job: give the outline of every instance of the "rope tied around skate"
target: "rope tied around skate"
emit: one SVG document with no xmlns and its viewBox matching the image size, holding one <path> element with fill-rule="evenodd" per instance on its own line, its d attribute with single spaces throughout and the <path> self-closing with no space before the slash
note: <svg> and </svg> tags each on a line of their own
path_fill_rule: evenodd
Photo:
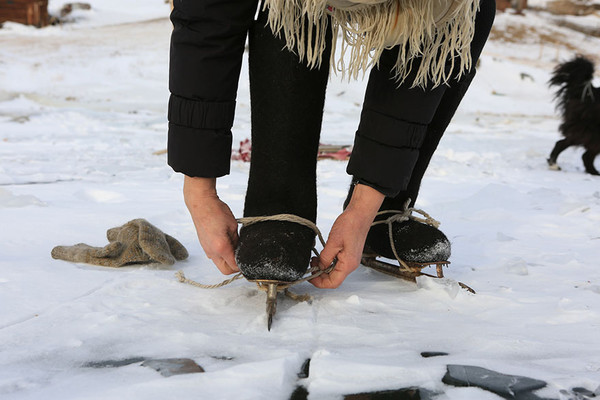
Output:
<svg viewBox="0 0 600 400">
<path fill-rule="evenodd" d="M 236 219 L 237 222 L 243 226 L 248 226 L 260 222 L 274 221 L 293 222 L 307 227 L 313 230 L 318 238 L 322 246 L 325 247 L 325 241 L 319 229 L 316 224 L 309 220 L 292 214 L 276 214 L 278 215 L 251 217 L 245 217 Z M 180 282 L 189 284 L 193 286 L 205 289 L 213 289 L 222 287 L 232 283 L 237 280 L 244 278 L 242 271 L 232 277 L 216 284 L 203 284 L 186 278 L 182 271 L 178 271 L 176 275 Z M 279 291 L 288 289 L 290 286 L 311 280 L 323 274 L 333 271 L 337 260 L 336 260 L 327 268 L 322 270 L 317 267 L 312 267 L 308 269 L 308 275 L 300 279 L 291 282 L 281 283 Z M 318 258 L 320 254 L 314 246 L 312 251 Z M 267 290 L 260 286 L 260 282 L 256 282 L 260 290 Z"/>
<path fill-rule="evenodd" d="M 385 219 L 374 221 L 371 226 L 374 226 L 382 224 L 386 224 L 388 227 L 388 231 L 389 243 L 396 260 L 400 263 L 400 268 L 410 272 L 414 271 L 398 254 L 394 240 L 392 227 L 394 222 L 400 223 L 411 219 L 437 228 L 440 226 L 440 222 L 436 220 L 423 210 L 412 207 L 409 207 L 411 200 L 410 198 L 405 201 L 402 212 L 402 210 L 387 210 L 381 211 L 376 214 L 376 218 L 382 215 L 391 214 L 391 216 Z M 413 215 L 413 212 L 421 214 L 423 218 Z M 438 264 L 438 275 L 440 275 L 441 266 Z M 441 276 L 444 276 L 442 271 Z"/>
<path fill-rule="evenodd" d="M 310 301 L 311 295 L 300 295 L 292 293 L 288 290 L 290 286 L 298 284 L 315 278 L 323 274 L 332 272 L 335 267 L 337 260 L 335 258 L 331 265 L 327 268 L 322 270 L 317 266 L 312 266 L 307 270 L 308 274 L 302 278 L 294 281 L 258 280 L 251 280 L 257 285 L 258 289 L 267 292 L 267 301 L 266 308 L 268 319 L 267 326 L 269 331 L 276 311 L 277 293 L 283 291 L 286 296 L 298 301 Z M 316 224 L 309 220 L 292 214 L 276 214 L 278 215 L 240 218 L 236 221 L 244 226 L 248 226 L 259 222 L 274 221 L 293 222 L 307 227 L 313 230 L 318 238 L 322 246 L 325 247 L 325 241 L 321 233 Z M 220 283 L 212 285 L 206 285 L 186 278 L 182 271 L 178 271 L 176 275 L 180 282 L 189 284 L 199 288 L 212 289 L 222 287 L 244 277 L 241 271 L 231 278 L 227 279 Z M 313 245 L 312 251 L 318 258 L 320 254 Z"/>
</svg>

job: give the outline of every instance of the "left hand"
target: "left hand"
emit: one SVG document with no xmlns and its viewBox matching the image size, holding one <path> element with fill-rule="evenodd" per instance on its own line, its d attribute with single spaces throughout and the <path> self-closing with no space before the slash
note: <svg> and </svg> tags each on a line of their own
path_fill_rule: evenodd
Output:
<svg viewBox="0 0 600 400">
<path fill-rule="evenodd" d="M 323 274 L 309 281 L 318 288 L 338 288 L 347 276 L 359 266 L 366 238 L 370 227 L 384 199 L 384 195 L 369 186 L 358 184 L 355 188 L 350 202 L 344 211 L 335 221 L 325 246 L 318 258 L 314 258 L 311 262 L 313 266 L 317 265 L 322 269 L 328 268 L 336 257 L 337 263 L 333 271 L 328 274 Z"/>
</svg>

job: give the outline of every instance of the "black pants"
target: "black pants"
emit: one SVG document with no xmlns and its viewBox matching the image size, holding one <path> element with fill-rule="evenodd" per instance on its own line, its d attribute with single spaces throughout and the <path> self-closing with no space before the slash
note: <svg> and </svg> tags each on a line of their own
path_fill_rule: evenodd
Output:
<svg viewBox="0 0 600 400">
<path fill-rule="evenodd" d="M 241 62 L 247 31 L 251 30 L 250 53 L 253 159 L 246 202 L 245 215 L 273 214 L 287 212 L 313 219 L 316 211 L 315 166 L 327 77 L 327 66 L 317 70 L 308 70 L 291 51 L 283 50 L 284 41 L 276 38 L 265 25 L 264 16 L 253 22 L 257 1 L 225 0 L 176 0 L 172 18 L 174 28 L 171 47 L 169 125 L 169 163 L 175 170 L 191 176 L 217 177 L 228 173 L 231 147 L 231 130 Z M 377 189 L 387 196 L 384 207 L 397 208 L 408 197 L 415 201 L 423 175 L 439 142 L 474 75 L 474 69 L 461 78 L 435 88 L 410 88 L 411 79 L 398 87 L 392 75 L 397 49 L 385 50 L 378 66 L 370 74 L 352 156 L 348 165 L 348 172 L 354 179 Z M 495 16 L 495 0 L 481 0 L 471 52 L 474 66 L 482 51 Z"/>
</svg>

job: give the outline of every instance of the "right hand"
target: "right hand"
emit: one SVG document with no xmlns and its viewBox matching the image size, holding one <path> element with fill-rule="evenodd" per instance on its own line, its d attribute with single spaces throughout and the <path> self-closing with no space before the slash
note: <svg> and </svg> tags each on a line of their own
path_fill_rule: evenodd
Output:
<svg viewBox="0 0 600 400">
<path fill-rule="evenodd" d="M 372 223 L 383 201 L 385 196 L 374 188 L 361 184 L 356 184 L 350 202 L 346 208 L 333 224 L 326 243 L 318 258 L 311 260 L 311 266 L 318 266 L 322 270 L 330 266 L 334 259 L 338 259 L 336 265 L 332 272 L 318 276 L 309 281 L 316 287 L 333 289 L 339 287 L 348 275 L 359 267 L 364 247 L 365 241 Z"/>
<path fill-rule="evenodd" d="M 198 238 L 202 247 L 206 254 L 223 274 L 232 274 L 239 271 L 235 259 L 234 250 L 238 241 L 238 224 L 228 205 L 219 199 L 216 189 L 216 178 L 201 178 L 185 176 L 183 189 L 185 203 L 190 213 L 196 229 Z"/>
</svg>

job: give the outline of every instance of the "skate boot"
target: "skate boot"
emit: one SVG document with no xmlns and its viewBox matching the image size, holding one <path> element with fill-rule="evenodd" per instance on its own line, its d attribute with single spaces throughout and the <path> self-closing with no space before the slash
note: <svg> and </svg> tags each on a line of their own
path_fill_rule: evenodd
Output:
<svg viewBox="0 0 600 400">
<path fill-rule="evenodd" d="M 411 281 L 415 281 L 417 276 L 429 274 L 421 272 L 425 267 L 436 266 L 436 277 L 443 278 L 443 267 L 448 265 L 451 252 L 451 246 L 447 236 L 436 227 L 440 224 L 425 214 L 427 218 L 423 219 L 411 215 L 413 209 L 407 209 L 402 212 L 381 212 L 371 227 L 367 237 L 361 263 L 366 266 L 390 275 Z M 397 264 L 380 260 L 376 257 L 383 257 L 389 259 L 396 260 Z"/>
<path fill-rule="evenodd" d="M 446 263 L 451 254 L 451 245 L 445 234 L 438 229 L 437 221 L 431 220 L 418 220 L 411 218 L 410 212 L 405 211 L 401 213 L 390 213 L 384 212 L 378 217 L 369 231 L 365 245 L 365 254 L 375 254 L 390 259 L 397 259 L 409 264 L 421 265 L 428 264 Z"/>
<path fill-rule="evenodd" d="M 240 238 L 236 253 L 236 261 L 245 278 L 252 281 L 258 280 L 288 282 L 293 282 L 302 278 L 305 274 L 310 263 L 311 251 L 314 246 L 315 234 L 313 230 L 297 223 L 281 221 L 264 221 L 245 226 L 240 231 Z"/>
</svg>

